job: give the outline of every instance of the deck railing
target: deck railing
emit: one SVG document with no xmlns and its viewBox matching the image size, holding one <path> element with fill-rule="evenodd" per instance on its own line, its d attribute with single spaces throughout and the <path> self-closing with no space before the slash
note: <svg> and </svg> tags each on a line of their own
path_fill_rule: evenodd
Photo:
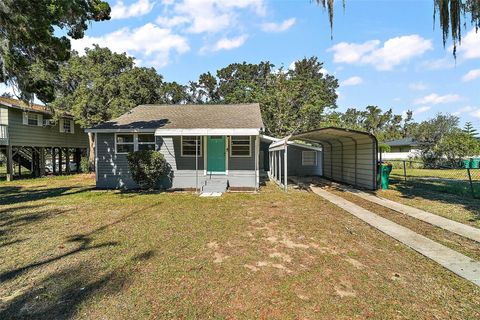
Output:
<svg viewBox="0 0 480 320">
<path fill-rule="evenodd" d="M 7 145 L 9 140 L 8 133 L 8 125 L 0 124 L 0 145 Z"/>
</svg>

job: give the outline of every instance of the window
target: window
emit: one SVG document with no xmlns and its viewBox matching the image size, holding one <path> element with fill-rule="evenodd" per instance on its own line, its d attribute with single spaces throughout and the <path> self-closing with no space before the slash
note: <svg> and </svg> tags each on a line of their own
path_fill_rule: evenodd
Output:
<svg viewBox="0 0 480 320">
<path fill-rule="evenodd" d="M 37 113 L 23 112 L 23 125 L 36 126 L 42 126 L 43 124 L 43 117 L 42 115 Z"/>
<path fill-rule="evenodd" d="M 71 125 L 71 121 L 67 120 L 64 120 L 63 123 L 63 132 L 67 133 L 71 133 L 72 130 Z"/>
<path fill-rule="evenodd" d="M 38 126 L 38 115 L 36 114 L 28 113 L 28 125 L 34 126 Z"/>
<path fill-rule="evenodd" d="M 302 151 L 302 165 L 305 166 L 316 166 L 317 164 L 317 152 L 315 151 Z"/>
<path fill-rule="evenodd" d="M 138 134 L 138 145 L 137 150 L 141 151 L 146 150 L 150 150 L 154 151 L 155 149 L 155 136 L 152 134 Z"/>
<path fill-rule="evenodd" d="M 117 134 L 116 137 L 116 153 L 126 153 L 133 152 L 134 150 L 134 134 Z"/>
<path fill-rule="evenodd" d="M 136 151 L 149 150 L 154 151 L 156 146 L 155 139 L 155 134 L 148 134 L 120 133 L 115 135 L 116 149 L 116 154 L 125 154 Z"/>
<path fill-rule="evenodd" d="M 251 155 L 251 140 L 250 136 L 232 136 L 230 140 L 230 155 L 233 157 L 250 157 Z"/>
<path fill-rule="evenodd" d="M 62 118 L 59 121 L 59 131 L 62 133 L 68 133 L 73 134 L 74 132 L 74 122 L 72 119 L 68 119 Z"/>
<path fill-rule="evenodd" d="M 200 136 L 182 136 L 181 139 L 182 139 L 181 144 L 181 155 L 185 157 L 195 157 L 196 155 L 196 144 L 198 147 L 197 152 L 198 156 L 202 156 L 202 140 Z"/>
</svg>

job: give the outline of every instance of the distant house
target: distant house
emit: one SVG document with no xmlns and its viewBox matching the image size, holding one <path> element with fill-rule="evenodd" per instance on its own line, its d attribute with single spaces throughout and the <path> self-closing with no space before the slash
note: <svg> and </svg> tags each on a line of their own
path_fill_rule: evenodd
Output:
<svg viewBox="0 0 480 320">
<path fill-rule="evenodd" d="M 410 159 L 415 158 L 419 156 L 419 144 L 412 138 L 402 138 L 404 139 L 393 140 L 385 142 L 386 145 L 390 146 L 390 151 L 382 153 L 382 159 L 387 160 L 392 160 L 399 159 L 397 160 Z"/>
<path fill-rule="evenodd" d="M 79 169 L 80 155 L 85 152 L 88 145 L 88 137 L 78 124 L 74 123 L 73 118 L 67 114 L 60 117 L 58 121 L 54 121 L 54 113 L 50 108 L 36 104 L 27 104 L 18 100 L 0 97 L 0 152 L 7 161 L 7 178 L 11 179 L 18 172 L 14 172 L 15 165 L 21 173 L 22 167 L 27 169 L 35 176 L 40 176 L 44 174 L 48 163 L 51 171 L 57 172 L 68 171 L 73 167 L 69 165 L 70 160 L 76 163 L 75 169 Z"/>
</svg>

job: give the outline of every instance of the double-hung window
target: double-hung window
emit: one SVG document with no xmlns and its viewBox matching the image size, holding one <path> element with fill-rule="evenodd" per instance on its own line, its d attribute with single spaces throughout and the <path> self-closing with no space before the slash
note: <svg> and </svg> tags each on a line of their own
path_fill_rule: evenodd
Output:
<svg viewBox="0 0 480 320">
<path fill-rule="evenodd" d="M 127 154 L 131 152 L 137 151 L 150 150 L 155 151 L 155 134 L 148 134 L 126 133 L 117 133 L 115 136 L 116 154 Z"/>
<path fill-rule="evenodd" d="M 230 156 L 235 157 L 250 157 L 251 155 L 251 137 L 249 136 L 232 136 L 230 140 Z"/>
<path fill-rule="evenodd" d="M 199 157 L 202 156 L 202 140 L 200 136 L 182 136 L 181 139 L 182 139 L 181 144 L 181 155 L 184 157 L 195 157 L 197 153 L 198 155 Z M 197 148 L 197 152 L 196 151 L 196 146 Z"/>
<path fill-rule="evenodd" d="M 317 164 L 317 152 L 315 151 L 302 151 L 302 165 L 305 166 L 316 166 Z"/>
<path fill-rule="evenodd" d="M 155 149 L 155 136 L 152 134 L 138 134 L 137 139 L 137 150 L 141 151 L 146 150 L 150 150 L 154 151 Z"/>
<path fill-rule="evenodd" d="M 124 154 L 128 153 L 133 152 L 135 148 L 134 141 L 134 134 L 117 134 L 116 137 L 116 153 L 120 154 Z"/>
<path fill-rule="evenodd" d="M 42 126 L 43 124 L 43 116 L 40 114 L 32 112 L 23 112 L 23 125 L 36 126 Z"/>
</svg>

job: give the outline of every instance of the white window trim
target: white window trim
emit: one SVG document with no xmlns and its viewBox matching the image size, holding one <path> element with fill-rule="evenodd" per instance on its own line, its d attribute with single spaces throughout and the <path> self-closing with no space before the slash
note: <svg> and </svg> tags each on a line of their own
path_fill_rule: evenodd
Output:
<svg viewBox="0 0 480 320">
<path fill-rule="evenodd" d="M 247 155 L 234 155 L 232 151 L 233 151 L 232 145 L 233 139 L 233 137 L 237 137 L 235 136 L 230 136 L 229 143 L 229 153 L 230 157 L 237 158 L 248 158 L 252 156 L 252 141 L 251 136 L 248 136 L 249 142 L 249 154 Z"/>
<path fill-rule="evenodd" d="M 198 137 L 199 143 L 199 147 L 198 145 L 199 152 L 198 157 L 202 157 L 203 152 L 202 154 L 203 149 L 202 146 L 203 141 L 202 136 L 188 136 L 191 137 Z M 195 155 L 185 155 L 184 153 L 183 142 L 184 136 L 181 136 L 181 144 L 180 142 L 181 148 L 181 157 L 186 157 L 193 158 L 197 156 Z"/>
<path fill-rule="evenodd" d="M 43 115 L 41 114 L 36 113 L 32 112 L 28 112 L 24 111 L 22 115 L 22 124 L 28 126 L 34 127 L 39 126 L 43 126 Z M 29 116 L 32 115 L 36 116 L 37 123 L 35 124 L 29 124 Z"/>
<path fill-rule="evenodd" d="M 302 151 L 302 166 L 317 166 L 317 151 L 309 150 L 305 150 L 307 151 Z M 305 153 L 313 153 L 314 155 L 314 164 L 305 164 Z"/>
<path fill-rule="evenodd" d="M 124 155 L 129 153 L 127 152 L 118 152 L 117 145 L 118 144 L 117 139 L 117 135 L 132 135 L 133 137 L 133 142 L 123 143 L 119 143 L 122 145 L 133 145 L 133 152 L 138 151 L 138 145 L 151 144 L 155 144 L 155 150 L 156 148 L 156 141 L 152 142 L 138 142 L 138 135 L 144 134 L 143 135 L 147 134 L 154 135 L 154 133 L 139 133 L 141 134 L 136 133 L 124 132 L 126 133 L 118 132 L 120 133 L 115 133 L 114 137 L 115 147 L 114 145 L 115 150 L 115 154 L 122 154 Z"/>
</svg>

